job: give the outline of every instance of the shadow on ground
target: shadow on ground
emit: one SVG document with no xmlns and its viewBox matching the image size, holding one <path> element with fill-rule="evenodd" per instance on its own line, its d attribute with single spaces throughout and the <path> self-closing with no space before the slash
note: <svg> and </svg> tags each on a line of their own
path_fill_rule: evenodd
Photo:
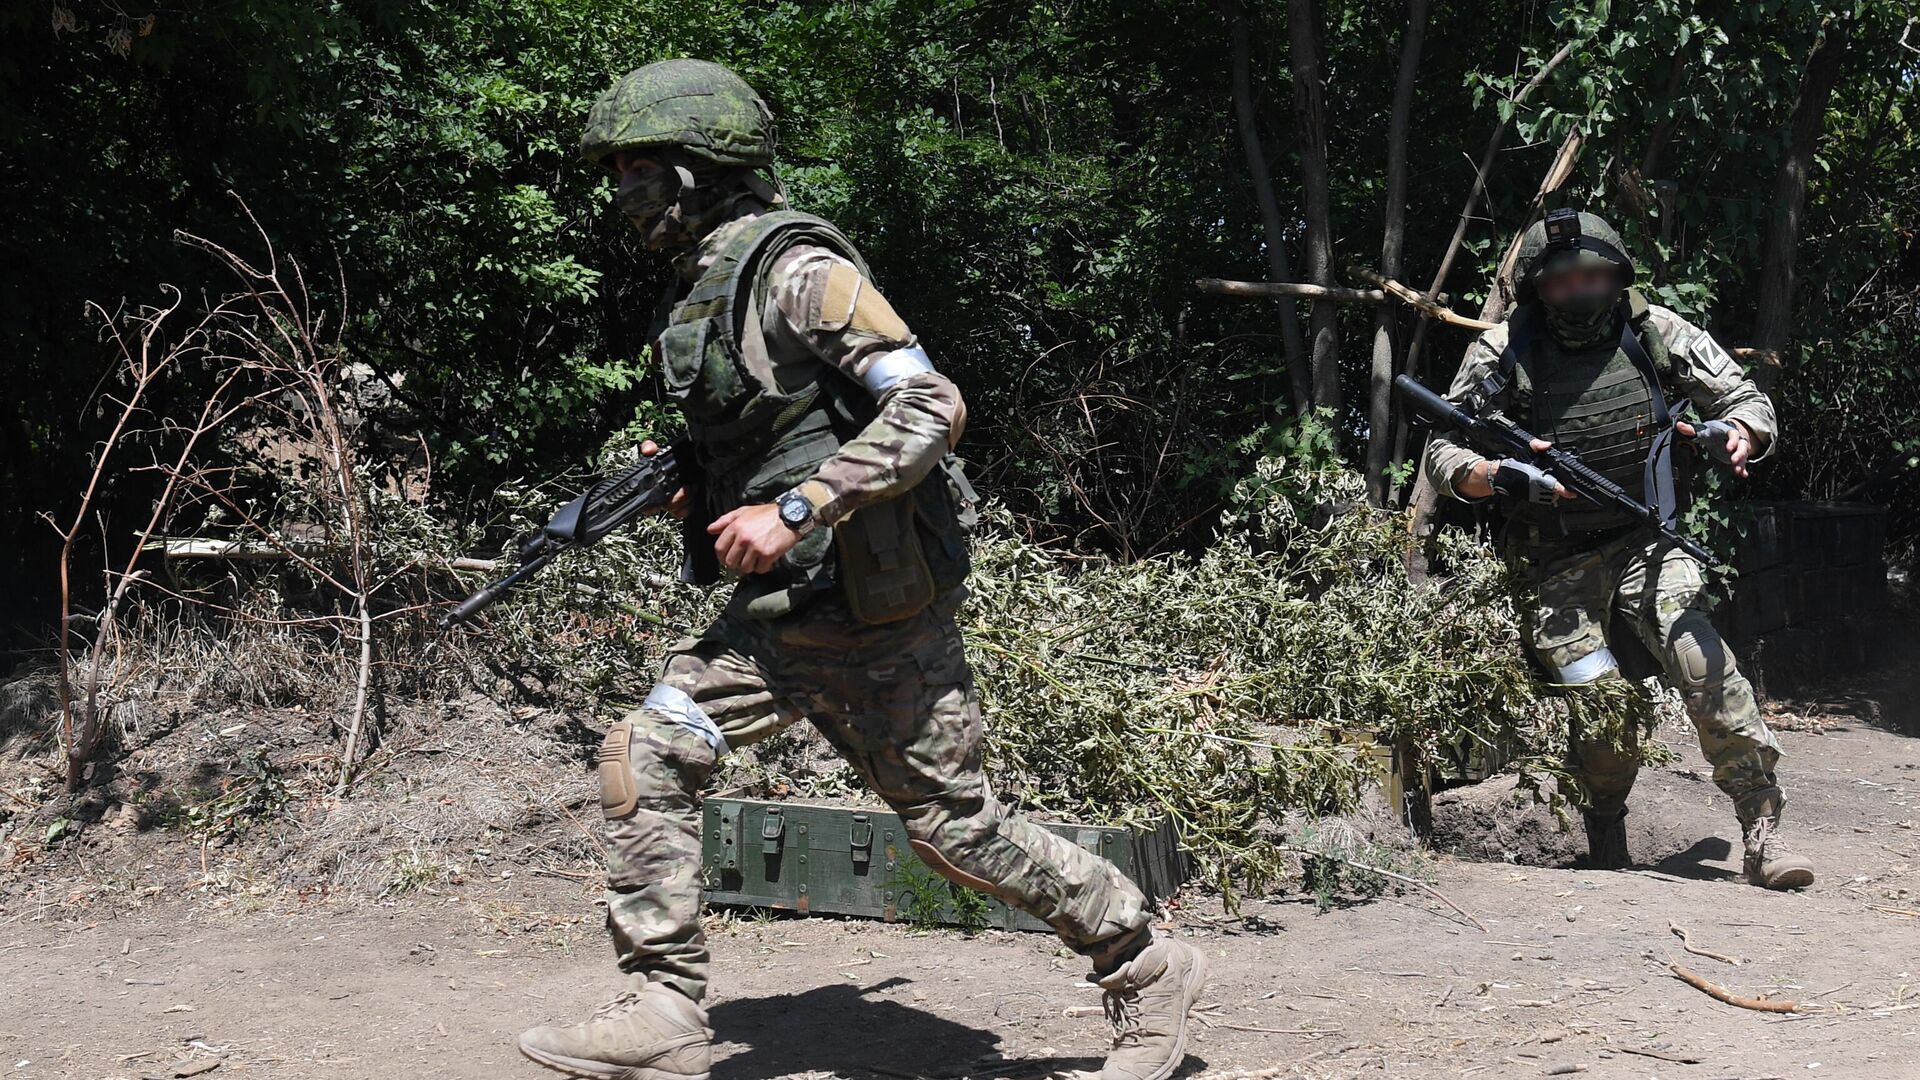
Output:
<svg viewBox="0 0 1920 1080">
<path fill-rule="evenodd" d="M 760 1077 L 830 1073 L 933 1078 L 967 1075 L 1023 1076 L 1100 1067 L 1098 1059 L 1066 1057 L 1003 1060 L 997 1051 L 1000 1035 L 950 1021 L 934 1012 L 892 999 L 883 992 L 912 985 L 911 979 L 896 977 L 867 987 L 838 982 L 799 993 L 725 1000 L 709 1010 L 722 1059 L 715 1063 L 714 1080 L 756 1080 Z"/>
</svg>

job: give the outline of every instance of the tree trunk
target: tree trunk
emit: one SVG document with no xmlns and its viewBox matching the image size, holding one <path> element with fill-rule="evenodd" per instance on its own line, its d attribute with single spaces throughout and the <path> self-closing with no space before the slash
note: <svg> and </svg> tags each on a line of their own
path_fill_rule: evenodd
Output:
<svg viewBox="0 0 1920 1080">
<path fill-rule="evenodd" d="M 1311 0 L 1290 0 L 1287 4 L 1297 148 L 1301 165 L 1306 223 L 1306 276 L 1311 283 L 1324 287 L 1331 286 L 1332 263 L 1327 124 L 1320 26 Z M 1341 404 L 1337 307 L 1329 300 L 1315 300 L 1311 307 L 1311 365 L 1313 405 L 1339 412 Z"/>
<path fill-rule="evenodd" d="M 1531 95 L 1581 44 L 1579 38 L 1565 43 L 1512 98 L 1512 109 L 1508 117 L 1497 124 L 1481 157 L 1476 173 L 1455 228 L 1434 278 L 1425 295 L 1431 300 L 1439 293 L 1463 243 L 1468 224 L 1475 219 L 1475 209 L 1512 118 Z M 1416 482 L 1414 531 L 1421 536 L 1430 535 L 1433 528 L 1432 491 L 1423 500 L 1419 492 L 1427 486 L 1422 476 Z M 1422 319 L 1417 325 L 1402 365 L 1405 372 L 1418 377 L 1420 353 L 1432 320 Z M 1412 431 L 1404 420 L 1396 426 L 1394 464 L 1405 460 Z M 1423 502 L 1428 510 L 1423 514 L 1418 507 Z"/>
<path fill-rule="evenodd" d="M 1428 0 L 1408 0 L 1408 18 L 1388 131 L 1384 229 L 1380 271 L 1384 277 L 1398 279 L 1402 274 L 1405 236 L 1407 138 L 1414 85 L 1423 43 Z M 1390 487 L 1388 477 L 1393 441 L 1391 382 L 1397 367 L 1395 333 L 1398 311 L 1384 306 L 1376 314 L 1370 373 L 1366 478 L 1369 502 L 1376 507 L 1386 506 Z"/>
<path fill-rule="evenodd" d="M 1771 213 L 1763 246 L 1753 341 L 1754 346 L 1777 357 L 1787 344 L 1793 317 L 1796 254 L 1801 232 L 1808 176 L 1821 131 L 1829 97 L 1840 75 L 1849 32 L 1846 21 L 1836 21 L 1825 27 L 1810 53 L 1792 117 L 1786 150 L 1776 173 Z M 1761 364 L 1753 374 L 1764 388 L 1778 371 L 1777 364 Z"/>
<path fill-rule="evenodd" d="M 1249 32 L 1244 4 L 1238 2 L 1232 7 L 1232 73 L 1235 114 L 1254 193 L 1263 221 L 1271 280 L 1282 283 L 1292 279 L 1285 239 L 1284 224 L 1258 132 L 1257 117 L 1251 86 Z M 1286 299 L 1279 306 L 1282 344 L 1290 382 L 1295 414 L 1304 416 L 1312 406 L 1312 382 L 1295 303 Z"/>
</svg>

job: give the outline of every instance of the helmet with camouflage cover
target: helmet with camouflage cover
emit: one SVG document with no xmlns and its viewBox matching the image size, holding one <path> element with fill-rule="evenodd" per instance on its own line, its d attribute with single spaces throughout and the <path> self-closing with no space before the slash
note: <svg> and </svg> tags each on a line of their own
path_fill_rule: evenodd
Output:
<svg viewBox="0 0 1920 1080">
<path fill-rule="evenodd" d="M 1602 218 L 1590 212 L 1561 209 L 1550 212 L 1543 220 L 1532 224 L 1521 238 L 1514 284 L 1515 297 L 1521 303 L 1533 302 L 1537 297 L 1536 284 L 1540 277 L 1555 270 L 1575 266 L 1602 267 L 1620 272 L 1622 288 L 1634 282 L 1636 270 L 1617 231 Z"/>
<path fill-rule="evenodd" d="M 752 169 L 768 167 L 774 160 L 775 138 L 771 111 L 763 99 L 738 75 L 721 65 L 693 59 L 672 59 L 643 66 L 625 75 L 593 104 L 580 147 L 585 161 L 611 168 L 610 157 L 623 150 L 677 150 L 714 165 Z"/>
</svg>

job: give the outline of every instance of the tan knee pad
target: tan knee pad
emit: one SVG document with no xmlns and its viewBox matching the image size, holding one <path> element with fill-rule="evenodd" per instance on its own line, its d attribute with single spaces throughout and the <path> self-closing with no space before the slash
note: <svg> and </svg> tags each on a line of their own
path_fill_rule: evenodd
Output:
<svg viewBox="0 0 1920 1080">
<path fill-rule="evenodd" d="M 982 878 L 958 865 L 949 855 L 965 849 L 979 850 L 992 842 L 1001 817 L 990 801 L 983 806 L 927 807 L 901 815 L 909 836 L 909 846 L 931 868 L 949 880 L 968 888 L 998 896 L 1002 890 L 999 884 Z M 967 809 L 976 810 L 972 815 L 959 812 Z"/>
<path fill-rule="evenodd" d="M 1733 657 L 1705 612 L 1689 609 L 1676 620 L 1669 641 L 1673 673 L 1687 691 L 1705 690 L 1720 686 L 1736 671 Z"/>
<path fill-rule="evenodd" d="M 947 879 L 970 889 L 992 895 L 999 895 L 1000 886 L 969 873 L 947 859 L 945 855 L 929 841 L 914 838 L 909 840 L 910 847 L 928 866 Z"/>
<path fill-rule="evenodd" d="M 631 721 L 620 721 L 609 729 L 597 753 L 597 769 L 601 792 L 601 804 L 605 817 L 610 820 L 625 818 L 634 813 L 637 807 L 639 795 L 630 760 L 630 751 L 633 727 Z"/>
</svg>

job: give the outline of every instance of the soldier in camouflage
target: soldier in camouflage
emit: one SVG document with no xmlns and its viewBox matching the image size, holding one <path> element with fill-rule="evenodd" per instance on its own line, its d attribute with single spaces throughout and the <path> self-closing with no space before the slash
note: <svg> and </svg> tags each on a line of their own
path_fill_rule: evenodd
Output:
<svg viewBox="0 0 1920 1080">
<path fill-rule="evenodd" d="M 828 222 L 791 210 L 771 169 L 774 145 L 768 106 L 736 74 L 711 63 L 678 59 L 638 68 L 593 105 L 582 154 L 618 177 L 617 203 L 653 250 L 673 260 L 679 282 L 662 311 L 658 344 L 666 385 L 686 416 L 702 480 L 669 508 L 689 522 L 689 566 L 711 561 L 741 576 L 723 616 L 704 633 L 674 645 L 646 702 L 610 729 L 598 757 L 603 806 L 609 825 L 608 923 L 628 988 L 583 1024 L 528 1030 L 520 1045 L 530 1059 L 569 1075 L 647 1080 L 706 1080 L 712 1036 L 702 1007 L 710 960 L 700 921 L 700 791 L 723 754 L 808 719 L 902 818 L 916 853 L 944 876 L 1040 917 L 1093 966 L 1116 1036 L 1102 1076 L 1118 1080 L 1165 1080 L 1183 1061 L 1189 1011 L 1205 978 L 1205 955 L 1176 938 L 1152 935 L 1145 896 L 1110 863 L 1002 808 L 982 774 L 982 716 L 954 615 L 963 597 L 973 496 L 951 452 L 965 424 L 965 404 L 873 282 L 854 246 Z"/>
<path fill-rule="evenodd" d="M 1558 444 L 1669 515 L 1682 501 L 1671 461 L 1675 433 L 1739 474 L 1772 449 L 1776 422 L 1770 400 L 1706 333 L 1669 309 L 1647 303 L 1631 286 L 1635 272 L 1617 233 L 1596 215 L 1557 210 L 1523 236 L 1514 310 L 1508 321 L 1483 333 L 1470 349 L 1447 396 L 1473 409 L 1497 411 L 1542 437 L 1535 449 Z M 1552 679 L 1588 705 L 1631 698 L 1621 666 L 1641 658 L 1680 690 L 1716 783 L 1732 800 L 1745 840 L 1744 875 L 1751 884 L 1775 889 L 1802 888 L 1814 881 L 1811 863 L 1785 850 L 1777 831 L 1784 798 L 1774 776 L 1781 749 L 1760 715 L 1752 688 L 1711 622 L 1700 564 L 1647 527 L 1581 503 L 1540 470 L 1519 460 L 1491 461 L 1443 434 L 1431 441 L 1424 468 L 1437 490 L 1464 500 L 1506 497 L 1506 550 L 1538 599 L 1528 617 L 1531 648 Z M 1639 765 L 1634 722 L 1607 734 L 1577 724 L 1570 738 L 1572 771 L 1580 778 L 1591 862 L 1598 867 L 1626 866 L 1625 804 Z M 1672 420 L 1666 403 L 1671 390 L 1707 418 L 1698 424 Z"/>
</svg>

